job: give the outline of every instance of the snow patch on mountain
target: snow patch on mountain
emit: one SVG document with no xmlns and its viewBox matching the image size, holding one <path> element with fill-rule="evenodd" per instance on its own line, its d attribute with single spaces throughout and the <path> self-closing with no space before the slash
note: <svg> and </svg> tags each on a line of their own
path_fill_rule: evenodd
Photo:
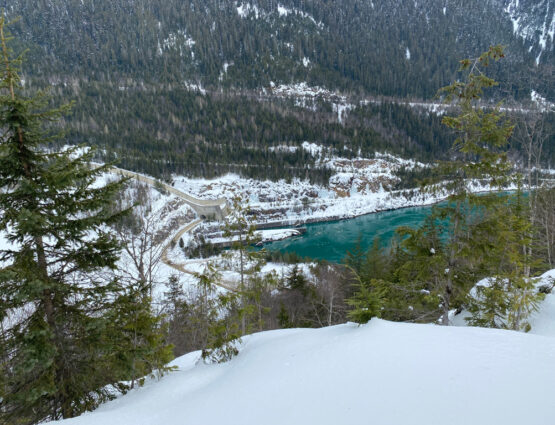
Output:
<svg viewBox="0 0 555 425">
<path fill-rule="evenodd" d="M 277 9 L 279 16 L 286 17 L 290 15 L 296 15 L 309 20 L 315 25 L 320 28 L 323 28 L 324 26 L 322 22 L 317 22 L 313 16 L 299 9 L 295 8 L 287 8 L 280 4 L 279 3 Z"/>
<path fill-rule="evenodd" d="M 299 148 L 298 146 L 280 145 L 276 146 L 272 146 L 267 149 L 271 152 L 284 152 L 295 153 Z"/>
<path fill-rule="evenodd" d="M 246 2 L 236 2 L 235 5 L 239 16 L 244 19 L 251 17 L 258 19 L 262 19 L 270 17 L 272 14 L 282 18 L 286 18 L 292 16 L 297 16 L 303 19 L 306 19 L 310 21 L 316 26 L 322 30 L 324 27 L 323 23 L 316 21 L 313 16 L 297 8 L 290 8 L 278 3 L 276 7 L 271 11 L 267 11 L 260 8 L 257 5 Z"/>
<path fill-rule="evenodd" d="M 167 37 L 160 42 L 158 42 L 157 51 L 158 55 L 162 55 L 164 51 L 174 50 L 178 50 L 180 56 L 183 56 L 185 49 L 190 52 L 194 59 L 194 54 L 192 50 L 193 47 L 196 43 L 185 31 L 180 29 L 175 33 L 169 33 Z"/>
<path fill-rule="evenodd" d="M 234 64 L 234 62 L 224 62 L 223 65 L 221 73 L 220 71 L 219 79 L 220 83 L 224 78 L 227 74 L 229 67 L 233 66 Z"/>
<path fill-rule="evenodd" d="M 533 103 L 537 105 L 538 108 L 543 111 L 555 110 L 555 103 L 551 102 L 550 102 L 534 90 L 532 90 L 530 96 Z"/>
<path fill-rule="evenodd" d="M 194 82 L 186 81 L 185 80 L 184 85 L 189 91 L 192 91 L 197 92 L 203 95 L 205 95 L 206 94 L 206 90 L 205 90 L 200 82 L 196 83 Z"/>
<path fill-rule="evenodd" d="M 269 90 L 264 89 L 263 92 L 268 94 L 268 90 L 274 96 L 294 99 L 296 105 L 305 108 L 312 109 L 316 108 L 314 101 L 320 99 L 330 103 L 332 109 L 337 115 L 338 122 L 342 122 L 347 112 L 356 107 L 356 105 L 349 103 L 346 96 L 319 86 L 310 86 L 305 82 L 301 82 L 290 84 L 282 84 L 278 86 L 271 81 Z M 303 58 L 303 65 L 308 66 L 311 61 L 307 58 Z"/>
<path fill-rule="evenodd" d="M 288 9 L 281 5 L 278 5 L 278 12 L 280 16 L 287 16 L 294 12 L 290 9 Z"/>
<path fill-rule="evenodd" d="M 553 51 L 555 46 L 555 3 L 551 0 L 538 0 L 533 2 L 520 0 L 509 0 L 506 4 L 504 11 L 508 14 L 513 26 L 513 32 L 518 36 L 531 44 L 530 49 L 531 52 L 536 45 L 538 52 L 535 63 L 539 64 L 543 53 L 546 51 Z"/>
<path fill-rule="evenodd" d="M 272 88 L 271 89 L 273 94 L 278 96 L 297 97 L 308 97 L 312 98 L 319 97 L 338 97 L 342 99 L 346 99 L 345 97 L 331 91 L 322 87 L 316 86 L 310 86 L 305 82 L 298 82 L 300 83 L 288 84 L 282 84 L 278 86 L 273 83 L 270 84 Z"/>
<path fill-rule="evenodd" d="M 250 15 L 253 14 L 256 19 L 258 19 L 261 15 L 260 11 L 256 5 L 254 5 L 244 2 L 246 3 L 240 3 L 242 4 L 236 6 L 237 8 L 238 15 L 242 18 L 246 18 Z"/>
</svg>

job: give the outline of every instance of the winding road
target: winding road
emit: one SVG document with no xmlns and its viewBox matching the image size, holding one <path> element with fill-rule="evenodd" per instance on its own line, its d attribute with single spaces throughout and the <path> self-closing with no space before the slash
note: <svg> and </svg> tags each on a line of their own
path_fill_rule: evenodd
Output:
<svg viewBox="0 0 555 425">
<path fill-rule="evenodd" d="M 136 179 L 152 186 L 161 185 L 169 192 L 181 198 L 203 219 L 212 216 L 219 220 L 223 220 L 228 212 L 227 200 L 224 198 L 213 200 L 204 200 L 193 197 L 167 184 L 141 174 L 115 167 L 111 167 L 110 171 L 116 174 Z"/>
<path fill-rule="evenodd" d="M 179 242 L 179 240 L 185 233 L 189 233 L 202 223 L 208 216 L 213 216 L 220 220 L 224 219 L 228 212 L 227 200 L 223 198 L 214 200 L 203 200 L 195 198 L 167 184 L 141 174 L 115 167 L 113 167 L 109 170 L 115 174 L 136 179 L 151 186 L 162 185 L 164 189 L 182 199 L 198 214 L 200 218 L 186 225 L 176 233 L 169 243 L 164 246 L 161 257 L 163 263 L 177 271 L 192 275 L 196 274 L 195 272 L 187 269 L 184 264 L 177 264 L 168 258 L 168 251 Z M 236 291 L 236 282 L 223 279 L 220 279 L 216 285 L 231 291 Z M 204 259 L 199 261 L 205 262 Z"/>
</svg>

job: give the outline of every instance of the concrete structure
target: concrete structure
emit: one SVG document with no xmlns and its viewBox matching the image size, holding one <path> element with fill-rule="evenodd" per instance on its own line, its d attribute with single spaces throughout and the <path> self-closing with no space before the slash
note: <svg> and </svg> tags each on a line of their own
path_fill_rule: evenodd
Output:
<svg viewBox="0 0 555 425">
<path fill-rule="evenodd" d="M 112 167 L 111 171 L 126 177 L 130 177 L 153 186 L 161 184 L 167 191 L 183 199 L 199 216 L 203 220 L 213 218 L 222 222 L 229 212 L 226 199 L 207 200 L 203 200 L 195 198 L 169 185 L 146 176 L 130 171 L 113 167 Z"/>
</svg>

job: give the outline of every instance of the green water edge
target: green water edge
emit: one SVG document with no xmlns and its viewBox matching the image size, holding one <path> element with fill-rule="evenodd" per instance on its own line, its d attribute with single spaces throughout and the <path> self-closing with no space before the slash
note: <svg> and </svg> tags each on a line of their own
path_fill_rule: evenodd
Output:
<svg viewBox="0 0 555 425">
<path fill-rule="evenodd" d="M 343 259 L 348 251 L 353 249 L 360 236 L 362 249 L 368 249 L 372 244 L 375 237 L 379 236 L 383 245 L 387 246 L 394 235 L 396 228 L 401 226 L 418 227 L 430 212 L 433 205 L 418 207 L 412 207 L 367 214 L 353 218 L 336 221 L 328 221 L 306 224 L 306 234 L 264 244 L 267 251 L 279 251 L 283 253 L 294 253 L 302 258 L 307 257 L 317 260 L 325 260 L 329 262 L 338 263 Z"/>
<path fill-rule="evenodd" d="M 408 207 L 367 214 L 347 219 L 306 224 L 306 234 L 289 238 L 280 241 L 265 243 L 264 247 L 269 251 L 279 251 L 283 253 L 294 253 L 303 258 L 307 257 L 316 260 L 324 260 L 334 263 L 340 263 L 345 257 L 348 251 L 353 250 L 360 236 L 362 249 L 366 250 L 371 246 L 375 237 L 379 237 L 383 246 L 389 246 L 391 240 L 394 236 L 397 228 L 401 226 L 416 228 L 420 225 L 435 206 L 444 205 L 449 201 L 443 201 L 437 204 L 413 207 Z M 500 192 L 501 197 L 507 195 L 512 192 Z"/>
</svg>

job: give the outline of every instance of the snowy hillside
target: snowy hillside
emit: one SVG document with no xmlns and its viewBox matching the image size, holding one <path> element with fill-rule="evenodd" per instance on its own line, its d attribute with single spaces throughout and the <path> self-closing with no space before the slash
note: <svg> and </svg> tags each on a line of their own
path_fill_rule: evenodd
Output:
<svg viewBox="0 0 555 425">
<path fill-rule="evenodd" d="M 201 199 L 212 199 L 225 198 L 230 201 L 237 196 L 249 201 L 249 205 L 258 223 L 299 223 L 349 218 L 369 213 L 412 206 L 430 205 L 443 199 L 449 194 L 445 193 L 432 194 L 414 190 L 393 190 L 394 185 L 401 180 L 394 173 L 403 167 L 410 169 L 423 168 L 429 166 L 424 164 L 394 156 L 386 153 L 376 153 L 375 158 L 357 157 L 350 159 L 339 156 L 325 146 L 304 142 L 301 148 L 307 151 L 315 158 L 317 167 L 330 169 L 332 173 L 328 185 L 324 186 L 311 183 L 307 180 L 295 179 L 289 182 L 283 179 L 278 181 L 248 179 L 232 174 L 208 180 L 174 176 L 173 184 L 175 188 Z M 300 147 L 283 145 L 272 149 L 295 151 Z M 487 189 L 479 186 L 473 186 L 472 190 L 479 191 Z"/>
<path fill-rule="evenodd" d="M 206 365 L 199 361 L 199 352 L 191 353 L 176 360 L 179 370 L 158 381 L 148 381 L 145 386 L 101 407 L 96 411 L 62 423 L 70 425 L 109 425 L 254 424 L 392 424 L 426 425 L 444 423 L 451 425 L 509 424 L 546 425 L 554 422 L 555 358 L 555 333 L 544 336 L 489 329 L 394 323 L 375 319 L 363 326 L 348 324 L 315 330 L 296 329 L 265 332 L 246 337 L 238 357 L 225 364 Z M 555 308 L 551 302 L 546 308 Z"/>
<path fill-rule="evenodd" d="M 505 11 L 509 16 L 513 25 L 514 33 L 530 44 L 530 51 L 534 50 L 536 57 L 536 63 L 540 63 L 542 56 L 546 51 L 548 53 L 553 51 L 555 45 L 554 41 L 555 33 L 555 6 L 553 2 L 549 0 L 505 0 L 506 5 Z"/>
</svg>

